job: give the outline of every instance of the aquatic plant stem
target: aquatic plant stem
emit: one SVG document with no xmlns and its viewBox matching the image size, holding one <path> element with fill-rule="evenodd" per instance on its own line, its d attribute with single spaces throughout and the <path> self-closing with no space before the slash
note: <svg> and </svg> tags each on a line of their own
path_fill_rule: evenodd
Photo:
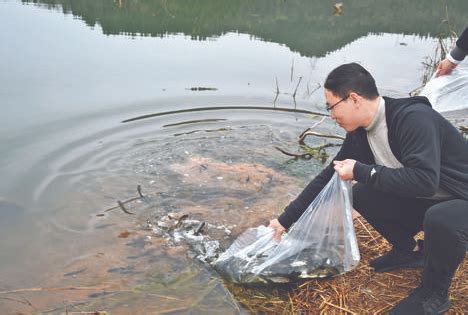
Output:
<svg viewBox="0 0 468 315">
<path fill-rule="evenodd" d="M 89 287 L 83 286 L 81 287 L 63 287 L 53 288 L 55 287 L 49 288 L 43 288 L 39 287 L 33 288 L 28 288 L 20 289 L 5 291 L 0 291 L 0 294 L 18 293 L 23 292 L 31 292 L 52 291 L 56 291 L 77 290 L 102 290 L 110 288 L 108 287 L 110 286 L 98 287 Z"/>
</svg>

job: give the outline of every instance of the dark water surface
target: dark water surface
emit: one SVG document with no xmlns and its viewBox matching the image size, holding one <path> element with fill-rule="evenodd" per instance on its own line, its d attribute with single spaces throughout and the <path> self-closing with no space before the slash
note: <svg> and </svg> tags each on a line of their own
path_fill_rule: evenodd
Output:
<svg viewBox="0 0 468 315">
<path fill-rule="evenodd" d="M 68 310 L 106 310 L 114 313 L 156 313 L 171 310 L 175 313 L 235 313 L 243 310 L 211 269 L 187 255 L 189 247 L 155 235 L 148 226 L 169 213 L 182 214 L 232 231 L 223 241 L 227 243 L 245 228 L 263 223 L 277 214 L 324 165 L 318 159 L 293 161 L 273 148 L 279 146 L 292 152 L 303 152 L 297 143 L 297 134 L 322 119 L 320 115 L 248 109 L 254 107 L 278 107 L 324 113 L 321 85 L 328 72 L 343 62 L 359 61 L 374 74 L 382 94 L 401 97 L 421 85 L 422 61 L 433 52 L 438 34 L 445 32 L 445 4 L 441 1 L 343 1 L 343 15 L 334 15 L 332 2 L 323 1 L 72 1 L 4 1 L 0 3 L 0 97 L 1 101 L 0 132 L 0 291 L 34 288 L 62 288 L 58 291 L 23 291 L 0 294 L 0 313 L 64 312 Z M 468 6 L 467 1 L 450 1 L 447 11 L 452 27 L 458 31 L 465 25 Z M 234 106 L 247 108 L 186 112 L 121 123 L 137 116 L 187 109 Z M 137 184 L 149 198 L 127 204 L 130 215 L 116 209 L 97 217 L 120 200 L 136 196 Z M 316 130 L 325 133 L 343 133 L 327 118 Z M 322 145 L 323 139 L 308 139 L 310 145 Z"/>
</svg>

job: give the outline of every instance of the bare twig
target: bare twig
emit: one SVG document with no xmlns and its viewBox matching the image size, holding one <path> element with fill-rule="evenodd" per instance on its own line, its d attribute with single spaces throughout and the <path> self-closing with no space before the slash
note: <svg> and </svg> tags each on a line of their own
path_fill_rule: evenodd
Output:
<svg viewBox="0 0 468 315">
<path fill-rule="evenodd" d="M 23 297 L 21 297 L 23 300 L 13 298 L 9 297 L 0 297 L 0 299 L 8 300 L 16 302 L 30 306 L 34 308 L 34 307 L 30 301 Z"/>
<path fill-rule="evenodd" d="M 302 158 L 308 160 L 309 160 L 313 157 L 312 154 L 308 153 L 300 154 L 291 153 L 284 150 L 276 146 L 275 145 L 275 149 L 276 149 L 282 153 L 288 156 L 291 156 L 295 158 Z"/>
<path fill-rule="evenodd" d="M 313 129 L 323 122 L 326 118 L 326 116 L 323 116 L 321 120 L 315 123 L 315 124 L 303 131 L 299 137 L 299 144 L 304 144 L 305 135 L 304 134 L 309 131 Z"/>
<path fill-rule="evenodd" d="M 309 97 L 314 93 L 321 88 L 321 84 L 319 83 L 317 83 L 317 87 L 313 90 L 310 92 L 309 91 L 309 86 L 307 86 L 307 94 Z"/>
<path fill-rule="evenodd" d="M 276 76 L 275 81 L 276 79 L 276 89 L 275 98 L 273 103 L 273 107 L 277 106 L 276 105 L 276 102 L 280 93 L 278 84 L 278 80 Z"/>
<path fill-rule="evenodd" d="M 319 137 L 330 138 L 342 140 L 346 140 L 345 139 L 343 136 L 335 135 L 329 135 L 316 132 L 312 131 L 307 131 L 303 134 L 303 138 L 304 138 L 309 135 L 313 135 Z"/>
<path fill-rule="evenodd" d="M 341 144 L 327 143 L 325 143 L 325 144 L 317 146 L 312 147 L 305 144 L 303 145 L 305 146 L 310 150 L 317 151 L 317 153 L 319 153 L 326 148 L 331 147 L 337 147 L 341 146 Z"/>
<path fill-rule="evenodd" d="M 295 99 L 297 91 L 298 88 L 301 82 L 302 78 L 303 77 L 299 77 L 299 79 L 296 87 L 294 92 L 292 96 L 293 98 L 294 99 Z"/>
<path fill-rule="evenodd" d="M 293 80 L 294 65 L 294 57 L 292 60 L 292 64 L 290 74 L 291 72 L 290 79 L 292 83 Z"/>
</svg>

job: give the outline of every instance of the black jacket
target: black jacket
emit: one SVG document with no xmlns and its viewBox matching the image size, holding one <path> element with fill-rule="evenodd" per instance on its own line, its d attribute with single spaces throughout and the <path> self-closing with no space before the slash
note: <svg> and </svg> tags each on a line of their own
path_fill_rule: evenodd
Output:
<svg viewBox="0 0 468 315">
<path fill-rule="evenodd" d="M 456 46 L 451 50 L 450 55 L 456 60 L 461 61 L 465 58 L 468 53 L 468 26 L 462 33 L 456 42 Z"/>
<path fill-rule="evenodd" d="M 464 31 L 462 33 L 458 39 L 456 43 L 456 47 L 457 46 L 462 49 L 466 52 L 468 52 L 468 27 L 466 27 Z"/>
<path fill-rule="evenodd" d="M 426 97 L 415 97 L 399 99 L 385 98 L 385 109 L 389 143 L 392 152 L 404 167 L 398 169 L 394 169 L 375 164 L 374 158 L 367 139 L 366 130 L 361 128 L 347 134 L 342 146 L 334 160 L 354 159 L 358 162 L 354 166 L 354 179 L 361 183 L 370 184 L 376 189 L 400 196 L 409 197 L 432 197 L 439 186 L 457 198 L 468 200 L 468 142 L 455 127 L 432 108 Z M 289 228 L 301 215 L 331 178 L 334 172 L 333 163 L 330 163 L 319 175 L 314 178 L 297 198 L 287 206 L 284 212 L 278 219 L 284 227 Z M 372 168 L 376 172 L 371 174 Z"/>
</svg>

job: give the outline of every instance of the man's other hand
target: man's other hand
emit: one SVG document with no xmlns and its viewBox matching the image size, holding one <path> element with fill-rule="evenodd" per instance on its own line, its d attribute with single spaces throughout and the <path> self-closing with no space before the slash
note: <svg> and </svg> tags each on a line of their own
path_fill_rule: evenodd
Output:
<svg viewBox="0 0 468 315">
<path fill-rule="evenodd" d="M 268 227 L 272 228 L 275 230 L 274 239 L 280 242 L 282 234 L 287 230 L 279 223 L 278 219 L 274 219 L 272 220 L 271 220 Z"/>
<path fill-rule="evenodd" d="M 345 159 L 347 160 L 339 161 L 333 161 L 335 170 L 338 174 L 341 179 L 346 180 L 352 180 L 353 178 L 353 171 L 356 161 L 351 159 Z"/>
<path fill-rule="evenodd" d="M 440 62 L 436 71 L 436 77 L 437 77 L 449 74 L 455 69 L 457 65 L 453 63 L 446 58 Z"/>
</svg>

